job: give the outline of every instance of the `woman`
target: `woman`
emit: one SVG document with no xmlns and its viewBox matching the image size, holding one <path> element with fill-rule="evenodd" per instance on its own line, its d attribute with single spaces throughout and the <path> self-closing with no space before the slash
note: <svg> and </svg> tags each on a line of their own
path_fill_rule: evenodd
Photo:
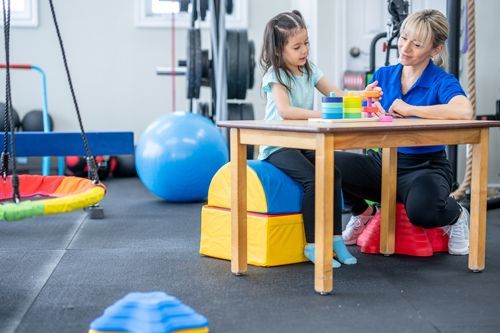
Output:
<svg viewBox="0 0 500 333">
<path fill-rule="evenodd" d="M 381 68 L 373 75 L 373 81 L 377 81 L 384 92 L 384 97 L 378 106 L 396 117 L 413 117 L 431 119 L 471 119 L 473 112 L 472 107 L 457 79 L 440 68 L 446 63 L 446 53 L 445 42 L 448 36 L 448 24 L 444 15 L 436 10 L 427 9 L 413 14 L 403 22 L 398 42 L 399 64 Z M 410 222 L 415 225 L 426 228 L 442 227 L 450 235 L 448 249 L 450 254 L 461 255 L 468 255 L 469 245 L 468 212 L 449 196 L 452 190 L 453 174 L 443 146 L 427 146 L 398 148 L 397 201 L 404 203 Z M 353 214 L 343 234 L 345 244 L 355 244 L 359 235 L 377 210 L 366 203 L 365 199 L 380 202 L 381 188 L 381 153 L 371 152 L 367 155 L 342 152 L 335 152 L 335 164 L 341 176 L 341 187 L 346 203 L 351 205 Z"/>
</svg>

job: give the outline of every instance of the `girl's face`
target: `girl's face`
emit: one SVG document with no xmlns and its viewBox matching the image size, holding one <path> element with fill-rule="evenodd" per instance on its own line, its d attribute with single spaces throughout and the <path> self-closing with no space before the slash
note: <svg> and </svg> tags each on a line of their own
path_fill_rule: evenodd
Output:
<svg viewBox="0 0 500 333">
<path fill-rule="evenodd" d="M 442 46 L 440 46 L 433 48 L 431 41 L 425 41 L 417 39 L 413 34 L 406 31 L 402 31 L 398 40 L 399 62 L 404 66 L 416 66 L 426 64 L 430 58 L 438 54 L 441 50 Z"/>
<path fill-rule="evenodd" d="M 300 29 L 294 34 L 290 36 L 283 50 L 283 59 L 285 64 L 290 71 L 298 70 L 298 67 L 305 65 L 308 57 L 309 51 L 309 43 L 307 31 L 306 29 Z"/>
</svg>

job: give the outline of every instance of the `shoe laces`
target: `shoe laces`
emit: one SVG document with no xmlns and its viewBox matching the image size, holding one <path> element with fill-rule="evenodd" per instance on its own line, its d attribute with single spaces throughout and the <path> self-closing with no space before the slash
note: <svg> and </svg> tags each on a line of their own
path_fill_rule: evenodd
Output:
<svg viewBox="0 0 500 333">
<path fill-rule="evenodd" d="M 361 219 L 360 216 L 352 216 L 352 219 L 350 223 L 349 223 L 352 229 L 359 229 L 362 225 Z"/>
<path fill-rule="evenodd" d="M 351 219 L 350 225 L 351 225 L 353 229 L 357 230 L 362 227 L 366 226 L 368 223 L 373 217 L 373 215 L 368 216 L 364 215 L 360 215 L 356 216 L 352 216 Z"/>
<path fill-rule="evenodd" d="M 448 228 L 445 228 L 445 234 L 448 234 L 449 238 L 464 238 L 465 236 L 465 229 L 463 224 L 464 223 L 459 220 L 453 225 L 449 225 Z"/>
</svg>

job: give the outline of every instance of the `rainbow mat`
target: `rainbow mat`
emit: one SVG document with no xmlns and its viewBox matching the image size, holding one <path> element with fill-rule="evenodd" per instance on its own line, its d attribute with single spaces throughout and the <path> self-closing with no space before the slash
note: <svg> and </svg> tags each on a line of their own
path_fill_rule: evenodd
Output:
<svg viewBox="0 0 500 333">
<path fill-rule="evenodd" d="M 185 305 L 176 298 L 163 292 L 152 292 L 148 293 L 134 292 L 127 295 L 106 309 L 102 315 L 91 323 L 89 333 L 201 333 L 205 333 L 209 332 L 208 325 L 208 320 L 203 316 L 197 313 L 191 308 Z"/>
<path fill-rule="evenodd" d="M 4 181 L 0 182 L 0 200 L 5 201 L 0 207 L 0 220 L 14 221 L 29 217 L 68 212 L 87 207 L 98 203 L 104 196 L 106 192 L 106 187 L 102 184 L 94 184 L 91 180 L 77 177 L 59 176 L 19 175 L 20 195 L 22 199 L 30 198 L 38 200 L 24 200 L 17 204 L 11 202 L 5 203 L 6 200 L 11 200 L 12 196 L 12 189 L 10 176 Z"/>
</svg>

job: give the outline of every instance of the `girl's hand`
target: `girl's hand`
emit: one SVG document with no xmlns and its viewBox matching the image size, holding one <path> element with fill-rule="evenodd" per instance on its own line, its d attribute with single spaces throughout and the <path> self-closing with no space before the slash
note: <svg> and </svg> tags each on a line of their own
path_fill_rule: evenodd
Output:
<svg viewBox="0 0 500 333">
<path fill-rule="evenodd" d="M 381 87 L 377 86 L 378 85 L 378 81 L 374 81 L 366 86 L 365 91 L 378 91 L 382 97 L 383 93 L 383 92 Z"/>
<path fill-rule="evenodd" d="M 394 101 L 389 109 L 389 114 L 390 114 L 397 117 L 408 117 L 413 115 L 412 112 L 412 106 L 409 104 L 400 99 L 399 99 L 394 100 Z"/>
</svg>

